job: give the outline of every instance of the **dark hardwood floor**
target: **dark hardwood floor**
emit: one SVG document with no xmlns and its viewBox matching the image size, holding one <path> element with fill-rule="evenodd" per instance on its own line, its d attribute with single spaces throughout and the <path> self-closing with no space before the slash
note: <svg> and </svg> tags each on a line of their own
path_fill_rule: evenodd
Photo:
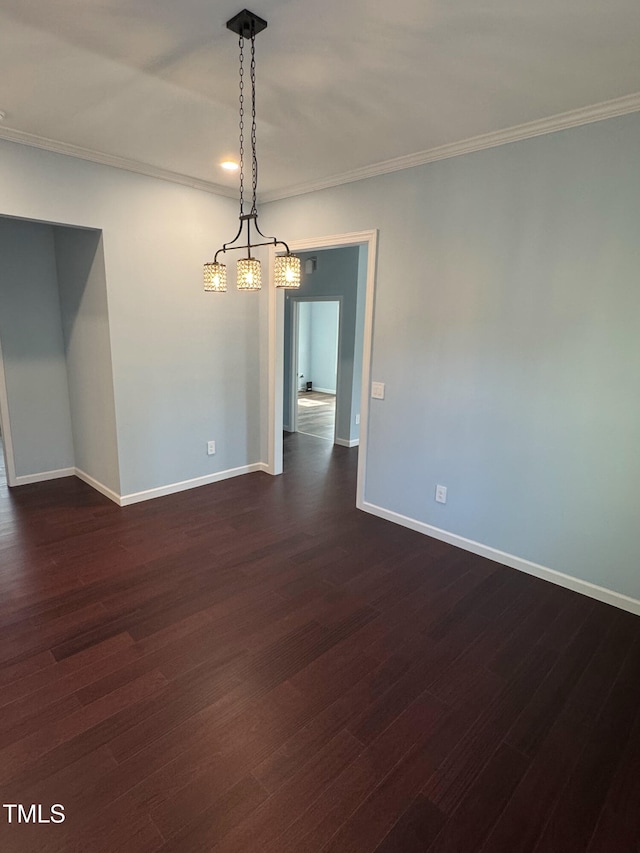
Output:
<svg viewBox="0 0 640 853">
<path fill-rule="evenodd" d="M 0 850 L 4 853 L 147 853 L 254 853 L 412 853 L 637 852 L 640 838 L 640 619 L 357 511 L 354 506 L 356 452 L 296 433 L 286 438 L 286 473 L 277 479 L 261 473 L 120 509 L 79 481 L 70 479 L 0 491 L 0 803 L 42 804 L 45 818 L 53 802 L 64 805 L 66 822 L 35 825 L 7 821 L 7 809 L 0 812 Z"/>
</svg>

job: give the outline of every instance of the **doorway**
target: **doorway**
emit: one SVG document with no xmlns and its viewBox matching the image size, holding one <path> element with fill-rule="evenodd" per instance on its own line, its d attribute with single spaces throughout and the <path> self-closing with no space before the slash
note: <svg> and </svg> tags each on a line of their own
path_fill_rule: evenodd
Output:
<svg viewBox="0 0 640 853">
<path fill-rule="evenodd" d="M 369 390 L 377 245 L 377 229 L 319 238 L 302 239 L 288 242 L 290 249 L 297 254 L 305 253 L 320 254 L 321 250 L 358 247 L 360 259 L 358 270 L 359 282 L 362 287 L 362 299 L 358 301 L 358 310 L 361 314 L 360 339 L 355 349 L 358 354 L 358 363 L 353 365 L 353 372 L 359 379 L 359 398 L 356 402 L 358 411 L 352 410 L 352 421 L 359 420 L 359 443 L 356 505 L 360 507 L 364 504 Z M 283 291 L 269 288 L 269 334 L 268 453 L 267 471 L 275 475 L 283 473 L 283 434 L 285 403 L 284 397 L 291 392 L 284 380 L 285 342 L 285 306 L 287 301 Z M 276 252 L 270 248 L 270 281 L 273 277 L 273 268 Z"/>
<path fill-rule="evenodd" d="M 340 383 L 339 358 L 341 299 L 322 299 L 318 297 L 298 297 L 289 293 L 290 309 L 291 358 L 289 362 L 290 375 L 283 378 L 290 388 L 290 411 L 285 413 L 285 431 L 300 432 L 333 442 L 335 438 L 338 398 L 338 387 Z"/>
</svg>

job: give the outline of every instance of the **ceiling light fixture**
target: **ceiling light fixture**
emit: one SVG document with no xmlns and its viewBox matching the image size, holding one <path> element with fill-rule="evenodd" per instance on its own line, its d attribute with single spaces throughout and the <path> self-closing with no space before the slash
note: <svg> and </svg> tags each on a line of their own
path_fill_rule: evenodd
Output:
<svg viewBox="0 0 640 853">
<path fill-rule="evenodd" d="M 257 194 L 258 164 L 256 152 L 255 66 L 255 36 L 267 27 L 266 21 L 245 9 L 228 21 L 226 27 L 239 36 L 239 131 L 240 208 L 239 213 L 240 226 L 234 239 L 224 244 L 216 253 L 213 261 L 204 265 L 204 290 L 212 292 L 226 292 L 226 265 L 217 261 L 221 252 L 247 249 L 247 256 L 237 261 L 237 286 L 239 290 L 259 290 L 261 286 L 261 272 L 260 261 L 252 256 L 252 249 L 261 246 L 271 245 L 284 247 L 286 254 L 276 256 L 274 275 L 275 287 L 296 288 L 300 287 L 300 259 L 292 254 L 284 241 L 267 237 L 259 229 L 256 198 Z M 251 47 L 250 71 L 251 101 L 251 131 L 250 136 L 252 183 L 251 207 L 249 213 L 244 212 L 244 119 L 245 115 L 244 92 L 244 40 L 249 38 Z M 252 242 L 251 227 L 252 223 L 258 235 L 266 239 L 261 242 Z M 238 244 L 242 237 L 246 224 L 246 243 Z"/>
<path fill-rule="evenodd" d="M 220 163 L 221 168 L 225 169 L 227 171 L 237 171 L 239 167 L 239 164 L 233 161 L 224 161 Z"/>
</svg>

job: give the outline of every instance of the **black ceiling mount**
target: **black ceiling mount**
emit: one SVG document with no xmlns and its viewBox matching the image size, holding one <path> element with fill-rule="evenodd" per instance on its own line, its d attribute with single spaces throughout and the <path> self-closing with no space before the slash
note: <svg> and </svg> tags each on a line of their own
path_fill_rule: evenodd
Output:
<svg viewBox="0 0 640 853">
<path fill-rule="evenodd" d="M 241 37 L 248 38 L 259 33 L 268 26 L 267 21 L 246 9 L 244 9 L 232 18 L 226 23 L 226 27 Z"/>
</svg>

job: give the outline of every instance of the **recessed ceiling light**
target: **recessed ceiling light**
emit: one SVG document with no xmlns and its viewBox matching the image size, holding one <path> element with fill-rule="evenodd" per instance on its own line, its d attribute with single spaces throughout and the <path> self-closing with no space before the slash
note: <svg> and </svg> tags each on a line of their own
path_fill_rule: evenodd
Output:
<svg viewBox="0 0 640 853">
<path fill-rule="evenodd" d="M 220 164 L 223 169 L 230 171 L 236 171 L 239 167 L 238 163 L 231 161 L 224 161 Z"/>
</svg>

